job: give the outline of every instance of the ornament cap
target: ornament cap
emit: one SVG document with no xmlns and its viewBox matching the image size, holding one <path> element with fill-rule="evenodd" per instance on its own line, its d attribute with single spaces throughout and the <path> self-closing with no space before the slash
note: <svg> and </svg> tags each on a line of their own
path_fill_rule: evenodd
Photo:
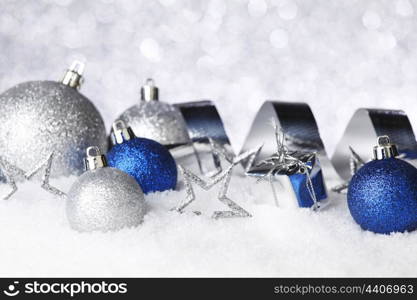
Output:
<svg viewBox="0 0 417 300">
<path fill-rule="evenodd" d="M 76 60 L 71 65 L 67 70 L 64 75 L 62 80 L 61 81 L 63 84 L 69 86 L 73 88 L 79 89 L 83 82 L 83 78 L 82 75 L 84 71 L 85 65 L 83 62 Z"/>
<path fill-rule="evenodd" d="M 102 155 L 100 150 L 99 147 L 95 146 L 91 146 L 86 149 L 86 157 L 84 161 L 85 163 L 85 167 L 86 171 L 93 170 L 100 168 L 106 167 L 107 165 L 106 156 Z"/>
<path fill-rule="evenodd" d="M 396 145 L 391 143 L 390 140 L 389 136 L 385 135 L 383 136 L 378 136 L 377 141 L 378 145 L 373 147 L 373 156 L 374 160 L 379 160 L 391 158 L 395 157 L 399 155 Z"/>
<path fill-rule="evenodd" d="M 158 87 L 155 86 L 155 83 L 153 79 L 151 78 L 147 78 L 149 79 L 146 79 L 145 83 L 141 88 L 141 100 L 144 101 L 148 102 L 151 101 L 158 101 L 159 99 L 159 91 Z"/>
<path fill-rule="evenodd" d="M 111 140 L 113 145 L 120 144 L 121 144 L 126 141 L 128 141 L 134 138 L 135 138 L 135 136 L 131 128 L 127 126 L 126 126 L 125 122 L 121 120 L 118 120 L 113 123 L 112 128 L 113 130 L 111 134 Z"/>
</svg>

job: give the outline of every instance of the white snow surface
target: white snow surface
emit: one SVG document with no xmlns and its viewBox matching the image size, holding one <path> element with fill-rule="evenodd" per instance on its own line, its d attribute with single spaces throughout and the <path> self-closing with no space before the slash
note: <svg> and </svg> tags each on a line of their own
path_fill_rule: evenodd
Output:
<svg viewBox="0 0 417 300">
<path fill-rule="evenodd" d="M 417 89 L 417 2 L 404 0 L 360 1 L 219 0 L 203 1 L 179 0 L 143 1 L 133 0 L 111 1 L 54 0 L 34 1 L 2 0 L 0 15 L 0 91 L 26 80 L 58 79 L 74 58 L 87 61 L 83 93 L 97 105 L 109 128 L 114 118 L 139 99 L 139 88 L 146 77 L 153 77 L 160 88 L 161 99 L 171 103 L 204 99 L 215 101 L 235 150 L 239 152 L 256 112 L 265 99 L 309 102 L 314 113 L 327 151 L 332 153 L 349 119 L 358 107 L 373 107 L 405 109 L 413 125 L 417 123 L 416 105 Z M 205 192 L 196 187 L 197 201 L 204 215 L 196 216 L 190 211 L 181 215 L 169 210 L 186 195 L 181 181 L 177 191 L 158 193 L 147 196 L 148 212 L 142 226 L 109 233 L 79 233 L 70 229 L 65 214 L 65 203 L 42 190 L 36 181 L 19 184 L 19 190 L 9 201 L 0 201 L 0 276 L 362 276 L 417 276 L 417 232 L 387 235 L 379 235 L 363 231 L 351 218 L 343 195 L 330 194 L 331 206 L 317 214 L 306 209 L 275 207 L 268 185 L 256 184 L 254 179 L 243 177 L 237 167 L 228 196 L 253 214 L 253 218 L 218 220 L 210 219 L 218 188 Z M 75 178 L 62 178 L 51 182 L 66 191 Z M 337 179 L 326 184 L 331 187 Z"/>
</svg>

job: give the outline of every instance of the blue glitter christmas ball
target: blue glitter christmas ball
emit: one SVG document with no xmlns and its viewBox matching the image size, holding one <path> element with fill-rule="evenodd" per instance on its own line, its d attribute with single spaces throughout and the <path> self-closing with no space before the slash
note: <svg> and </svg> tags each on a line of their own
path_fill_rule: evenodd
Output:
<svg viewBox="0 0 417 300">
<path fill-rule="evenodd" d="M 400 232 L 411 231 L 417 228 L 417 169 L 408 163 L 402 160 L 394 158 L 387 158 L 389 159 L 375 160 L 364 165 L 353 177 L 349 185 L 347 198 L 350 212 L 355 221 L 364 229 L 379 233 L 387 234 L 393 232 Z"/>
<path fill-rule="evenodd" d="M 175 189 L 177 181 L 177 167 L 174 159 L 168 150 L 163 146 L 157 142 L 146 138 L 135 138 L 116 145 L 115 144 L 107 154 L 108 165 L 119 169 L 127 173 L 136 179 L 145 194 L 151 192 Z"/>
</svg>

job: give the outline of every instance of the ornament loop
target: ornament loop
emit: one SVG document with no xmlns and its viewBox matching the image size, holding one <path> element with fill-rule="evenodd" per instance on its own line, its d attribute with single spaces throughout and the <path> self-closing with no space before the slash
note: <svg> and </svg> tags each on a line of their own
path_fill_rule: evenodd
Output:
<svg viewBox="0 0 417 300">
<path fill-rule="evenodd" d="M 82 75 L 84 71 L 85 65 L 82 61 L 75 60 L 71 65 L 64 75 L 64 76 L 61 82 L 65 85 L 67 85 L 73 88 L 79 89 L 82 83 L 83 83 L 83 79 Z"/>
<path fill-rule="evenodd" d="M 86 157 L 84 161 L 86 171 L 91 170 L 93 170 L 107 166 L 107 162 L 105 156 L 101 154 L 99 147 L 95 146 L 91 146 L 86 149 Z"/>
<path fill-rule="evenodd" d="M 395 144 L 391 144 L 389 136 L 385 135 L 377 137 L 377 141 L 378 145 L 373 147 L 373 159 L 376 160 L 380 160 L 395 157 L 399 155 L 397 148 Z"/>
<path fill-rule="evenodd" d="M 124 121 L 120 120 L 116 120 L 113 124 L 112 126 L 113 130 L 111 134 L 111 140 L 113 145 L 120 144 L 126 141 L 128 141 L 134 138 L 135 136 L 131 128 L 127 126 L 126 125 Z"/>
<path fill-rule="evenodd" d="M 149 102 L 150 101 L 158 101 L 159 99 L 159 91 L 158 87 L 155 86 L 155 83 L 153 79 L 151 78 L 147 78 L 149 79 L 146 79 L 145 83 L 141 88 L 141 100 Z"/>
</svg>

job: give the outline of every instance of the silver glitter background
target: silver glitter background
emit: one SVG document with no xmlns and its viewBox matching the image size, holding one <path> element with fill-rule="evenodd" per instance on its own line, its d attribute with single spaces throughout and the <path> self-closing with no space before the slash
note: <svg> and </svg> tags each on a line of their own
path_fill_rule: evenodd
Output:
<svg viewBox="0 0 417 300">
<path fill-rule="evenodd" d="M 169 104 L 209 98 L 214 101 L 224 122 L 235 153 L 239 153 L 255 116 L 265 99 L 308 102 L 316 118 L 327 152 L 331 155 L 354 111 L 360 107 L 404 109 L 410 117 L 413 126 L 417 129 L 417 2 L 412 0 L 157 0 L 37 0 L 2 0 L 0 14 L 0 92 L 27 80 L 56 80 L 75 58 L 86 62 L 82 93 L 93 101 L 102 114 L 109 133 L 111 123 L 129 107 L 138 103 L 139 89 L 145 78 L 153 77 L 160 88 L 160 98 Z M 65 203 L 51 196 L 34 181 L 18 185 L 19 190 L 10 201 L 0 201 L 0 274 L 4 277 L 75 276 L 86 277 L 158 277 L 165 276 L 234 277 L 315 277 L 372 277 L 417 277 L 417 233 L 382 236 L 362 231 L 349 214 L 344 195 L 332 193 L 332 207 L 317 214 L 283 205 L 292 198 L 282 190 L 281 207 L 276 207 L 268 183 L 241 176 L 237 166 L 229 188 L 229 197 L 253 214 L 252 218 L 214 221 L 207 212 L 225 208 L 216 198 L 218 190 L 205 191 L 195 187 L 197 200 L 182 214 L 168 211 L 184 198 L 184 190 L 147 195 L 149 210 L 141 227 L 104 234 L 80 234 L 69 227 L 65 214 Z M 70 181 L 65 178 L 53 179 L 51 184 L 68 192 Z M 203 212 L 200 217 L 190 212 L 195 208 Z M 189 169 L 196 167 L 194 159 L 190 159 Z"/>
<path fill-rule="evenodd" d="M 152 139 L 164 145 L 184 144 L 189 142 L 189 138 L 185 122 L 181 114 L 178 109 L 166 103 L 159 101 L 140 101 L 139 104 L 133 106 L 126 110 L 119 118 L 124 121 L 127 125 L 131 127 L 134 133 L 138 137 L 142 137 Z"/>
<path fill-rule="evenodd" d="M 39 162 L 48 158 L 51 152 L 55 153 L 51 173 L 52 177 L 63 175 L 80 174 L 83 169 L 83 161 L 86 147 L 96 145 L 105 151 L 107 143 L 104 123 L 97 109 L 88 99 L 76 90 L 57 82 L 49 81 L 34 81 L 22 83 L 11 88 L 0 95 L 0 103 L 2 110 L 0 117 L 0 147 L 1 155 L 9 162 L 26 171 L 32 170 Z"/>
<path fill-rule="evenodd" d="M 88 171 L 82 174 L 73 185 L 68 193 L 67 206 L 67 216 L 72 228 L 79 231 L 106 231 L 117 230 L 126 227 L 132 227 L 140 224 L 146 211 L 144 196 L 140 187 L 134 178 L 116 169 L 108 167 L 104 167 L 93 171 Z"/>
</svg>

